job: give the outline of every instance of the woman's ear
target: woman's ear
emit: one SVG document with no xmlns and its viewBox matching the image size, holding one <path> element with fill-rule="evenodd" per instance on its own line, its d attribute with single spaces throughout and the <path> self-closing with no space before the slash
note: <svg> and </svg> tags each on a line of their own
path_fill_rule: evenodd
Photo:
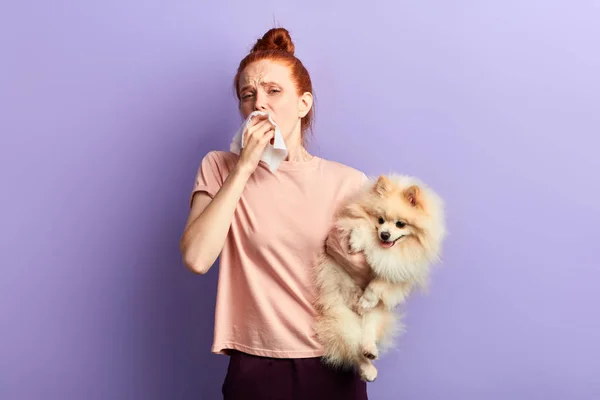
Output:
<svg viewBox="0 0 600 400">
<path fill-rule="evenodd" d="M 313 97 L 311 93 L 310 92 L 306 92 L 300 96 L 299 101 L 299 105 L 298 109 L 300 118 L 304 118 L 308 113 L 312 107 L 313 103 Z"/>
</svg>

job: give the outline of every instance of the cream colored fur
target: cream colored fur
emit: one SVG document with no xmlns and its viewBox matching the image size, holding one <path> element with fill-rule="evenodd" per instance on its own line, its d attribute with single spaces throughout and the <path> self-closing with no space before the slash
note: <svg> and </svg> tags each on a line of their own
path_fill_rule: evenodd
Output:
<svg viewBox="0 0 600 400">
<path fill-rule="evenodd" d="M 337 264 L 331 256 L 324 254 L 316 265 L 317 307 L 319 314 L 316 326 L 317 336 L 325 348 L 325 361 L 332 365 L 357 367 L 363 380 L 374 381 L 378 372 L 372 361 L 393 344 L 396 333 L 404 329 L 400 317 L 394 312 L 396 307 L 404 302 L 414 288 L 426 288 L 429 277 L 430 265 L 439 260 L 442 242 L 446 234 L 443 201 L 434 191 L 415 178 L 401 175 L 387 175 L 370 181 L 368 185 L 345 205 L 336 217 L 336 225 L 350 235 L 350 247 L 354 252 L 363 251 L 375 277 L 364 290 L 358 286 L 344 268 Z"/>
</svg>

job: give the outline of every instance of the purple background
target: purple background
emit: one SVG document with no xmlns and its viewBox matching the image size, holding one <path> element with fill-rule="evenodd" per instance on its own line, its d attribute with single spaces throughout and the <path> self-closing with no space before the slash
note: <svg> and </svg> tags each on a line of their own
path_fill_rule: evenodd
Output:
<svg viewBox="0 0 600 400">
<path fill-rule="evenodd" d="M 429 295 L 416 295 L 407 306 L 408 330 L 394 351 L 379 361 L 380 378 L 369 386 L 372 399 L 465 399 L 469 400 L 600 399 L 600 250 L 598 245 L 600 148 L 600 4 L 596 1 L 374 1 L 353 5 L 344 2 L 218 1 L 209 2 L 138 0 L 32 2 L 4 1 L 0 13 L 1 44 L 0 195 L 2 229 L 0 239 L 0 399 L 5 400 L 54 399 L 218 399 L 227 359 L 210 353 L 217 267 L 206 276 L 196 276 L 182 267 L 177 245 L 188 212 L 188 196 L 200 158 L 210 149 L 227 149 L 231 135 L 240 122 L 230 84 L 237 65 L 256 39 L 276 21 L 291 30 L 299 55 L 313 75 L 317 101 L 316 132 L 312 150 L 320 156 L 347 163 L 372 175 L 393 170 L 416 175 L 433 185 L 447 199 L 449 231 L 444 265 L 436 270 Z"/>
</svg>

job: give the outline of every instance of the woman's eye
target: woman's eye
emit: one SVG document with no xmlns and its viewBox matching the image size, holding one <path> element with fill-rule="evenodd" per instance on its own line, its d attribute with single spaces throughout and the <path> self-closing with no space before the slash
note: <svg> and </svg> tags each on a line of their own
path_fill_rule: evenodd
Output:
<svg viewBox="0 0 600 400">
<path fill-rule="evenodd" d="M 272 89 L 268 92 L 271 93 L 277 93 L 281 91 L 277 89 L 276 89 Z"/>
<path fill-rule="evenodd" d="M 396 226 L 399 228 L 404 228 L 406 225 L 406 223 L 402 221 L 398 221 L 397 223 L 396 221 Z"/>
<path fill-rule="evenodd" d="M 380 216 L 378 220 L 379 224 L 383 224 L 385 222 L 383 218 L 381 217 Z"/>
</svg>

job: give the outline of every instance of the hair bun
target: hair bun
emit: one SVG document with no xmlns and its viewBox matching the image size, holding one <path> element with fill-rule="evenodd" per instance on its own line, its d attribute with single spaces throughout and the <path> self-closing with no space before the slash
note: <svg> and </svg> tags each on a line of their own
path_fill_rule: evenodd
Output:
<svg viewBox="0 0 600 400">
<path fill-rule="evenodd" d="M 293 43 L 290 35 L 288 31 L 284 28 L 273 28 L 266 32 L 261 39 L 258 39 L 256 43 L 253 47 L 251 51 L 252 52 L 270 50 L 274 50 L 283 51 L 289 53 L 293 55 L 295 51 L 295 47 Z"/>
</svg>

